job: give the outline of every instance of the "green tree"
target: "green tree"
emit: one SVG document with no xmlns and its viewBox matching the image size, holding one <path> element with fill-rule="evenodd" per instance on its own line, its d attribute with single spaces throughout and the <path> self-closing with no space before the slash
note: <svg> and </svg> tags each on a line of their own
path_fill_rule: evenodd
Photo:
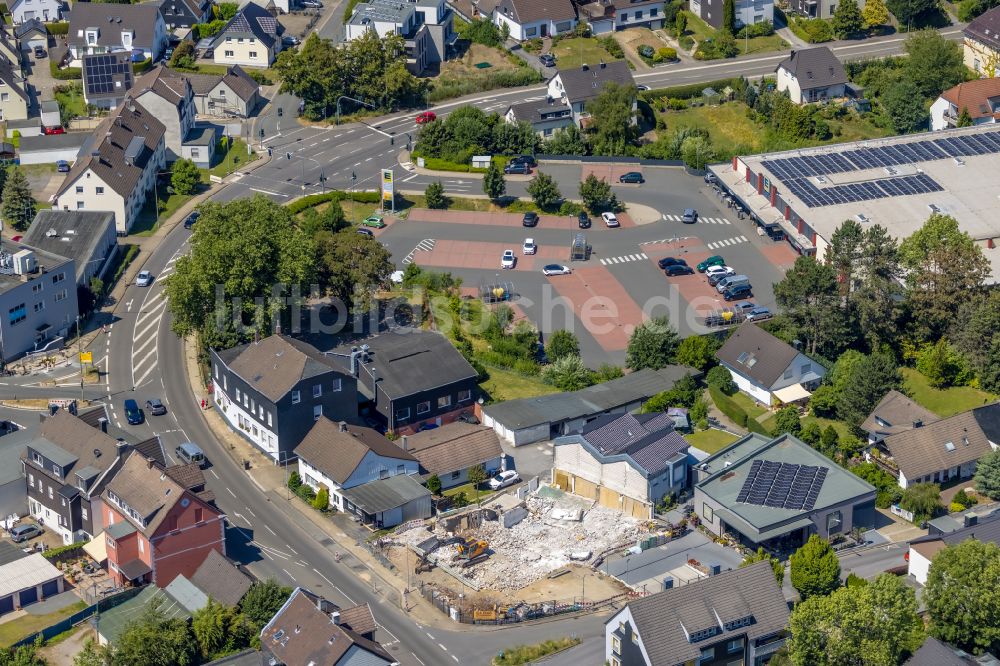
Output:
<svg viewBox="0 0 1000 666">
<path fill-rule="evenodd" d="M 804 545 L 789 557 L 791 582 L 804 601 L 815 596 L 828 595 L 840 586 L 840 565 L 835 553 L 828 542 L 814 533 Z"/>
<path fill-rule="evenodd" d="M 709 138 L 698 135 L 686 137 L 681 144 L 680 151 L 680 156 L 688 167 L 697 170 L 704 169 L 708 162 L 712 160 L 714 155 Z"/>
<path fill-rule="evenodd" d="M 993 450 L 987 453 L 982 457 L 978 461 L 974 479 L 977 491 L 993 500 L 1000 500 L 1000 451 Z"/>
<path fill-rule="evenodd" d="M 856 0 L 842 0 L 836 7 L 833 18 L 832 25 L 835 35 L 840 39 L 846 39 L 860 33 L 864 27 L 864 21 Z"/>
<path fill-rule="evenodd" d="M 632 144 L 639 138 L 639 128 L 634 118 L 633 105 L 636 99 L 635 86 L 612 83 L 604 85 L 597 97 L 587 103 L 587 110 L 591 114 L 593 135 L 590 143 L 593 147 L 593 153 L 601 155 L 627 155 Z"/>
<path fill-rule="evenodd" d="M 93 638 L 87 638 L 81 651 L 76 654 L 73 661 L 73 666 L 112 666 L 112 661 L 111 648 L 108 646 L 102 646 Z"/>
<path fill-rule="evenodd" d="M 567 355 L 560 358 L 543 368 L 540 374 L 542 381 L 556 387 L 561 391 L 576 391 L 587 387 L 594 383 L 593 373 L 585 366 L 578 355 Z"/>
<path fill-rule="evenodd" d="M 862 10 L 862 15 L 866 28 L 871 29 L 879 26 L 886 25 L 889 21 L 889 13 L 884 0 L 866 0 L 864 8 Z"/>
<path fill-rule="evenodd" d="M 476 492 L 476 500 L 478 504 L 479 499 L 480 485 L 486 481 L 488 477 L 482 465 L 476 465 L 468 469 L 467 477 L 470 484 L 472 485 Z"/>
<path fill-rule="evenodd" d="M 21 168 L 15 166 L 6 169 L 7 177 L 2 189 L 2 212 L 4 220 L 18 231 L 24 231 L 29 227 L 35 215 L 35 201 L 33 197 L 27 180 Z"/>
<path fill-rule="evenodd" d="M 209 661 L 232 651 L 239 646 L 233 644 L 233 635 L 230 630 L 237 616 L 236 610 L 209 597 L 208 603 L 192 615 L 191 627 L 203 660 Z"/>
<path fill-rule="evenodd" d="M 357 306 L 367 306 L 368 300 L 377 288 L 386 283 L 394 268 L 389 250 L 379 243 L 364 235 L 353 233 L 332 233 L 323 231 L 317 234 L 314 240 L 316 252 L 316 272 L 320 283 L 328 294 L 350 304 L 354 298 Z"/>
<path fill-rule="evenodd" d="M 631 334 L 626 351 L 626 367 L 632 370 L 637 370 L 645 368 L 659 369 L 664 367 L 673 361 L 679 341 L 677 333 L 670 323 L 668 316 L 661 316 L 648 320 L 636 328 Z"/>
<path fill-rule="evenodd" d="M 496 162 L 492 161 L 484 174 L 483 183 L 483 192 L 492 200 L 497 200 L 504 196 L 506 189 L 506 185 L 504 175 L 502 170 Z"/>
<path fill-rule="evenodd" d="M 784 566 L 780 560 L 766 552 L 763 547 L 759 547 L 757 551 L 752 551 L 746 555 L 739 566 L 744 568 L 758 562 L 765 561 L 771 564 L 777 583 L 780 588 L 783 584 L 784 576 Z"/>
<path fill-rule="evenodd" d="M 682 11 L 678 11 L 674 22 L 675 34 L 678 39 L 682 37 L 685 33 L 687 28 L 687 15 Z"/>
<path fill-rule="evenodd" d="M 820 449 L 822 437 L 822 432 L 820 427 L 816 421 L 810 421 L 802 425 L 798 438 L 814 448 Z"/>
<path fill-rule="evenodd" d="M 189 195 L 194 193 L 198 187 L 201 181 L 201 173 L 196 164 L 191 160 L 185 158 L 181 158 L 174 162 L 171 171 L 171 185 L 176 193 L 182 195 Z"/>
<path fill-rule="evenodd" d="M 892 84 L 883 92 L 879 100 L 883 108 L 890 119 L 896 132 L 901 134 L 925 130 L 928 123 L 928 114 L 918 87 L 911 79 L 903 79 Z"/>
<path fill-rule="evenodd" d="M 170 59 L 170 64 L 171 68 L 190 69 L 196 68 L 196 61 L 197 55 L 192 41 L 183 40 L 175 49 Z"/>
<path fill-rule="evenodd" d="M 936 554 L 929 570 L 923 598 L 930 620 L 930 631 L 935 637 L 973 653 L 995 650 L 1000 643 L 1000 548 L 994 543 L 970 538 L 958 544 L 948 546 Z"/>
<path fill-rule="evenodd" d="M 956 127 L 968 127 L 973 125 L 973 120 L 969 111 L 967 107 L 963 106 L 956 123 Z"/>
<path fill-rule="evenodd" d="M 654 395 L 643 406 L 643 413 L 652 413 L 661 412 L 671 407 L 682 407 L 691 409 L 703 392 L 695 379 L 688 374 L 675 383 L 672 389 Z"/>
<path fill-rule="evenodd" d="M 826 263 L 833 267 L 836 273 L 836 278 L 845 302 L 849 302 L 851 292 L 856 286 L 856 281 L 863 267 L 860 261 L 864 250 L 864 230 L 856 220 L 846 220 L 835 230 L 830 239 L 830 244 L 825 259 Z M 838 12 L 842 5 L 838 5 Z"/>
<path fill-rule="evenodd" d="M 926 376 L 930 385 L 936 388 L 943 388 L 968 383 L 973 374 L 967 361 L 947 339 L 942 337 L 936 343 L 926 346 L 918 355 L 916 366 L 921 373 Z"/>
<path fill-rule="evenodd" d="M 736 31 L 735 0 L 724 0 L 722 12 L 722 22 L 721 29 L 730 35 L 734 35 Z"/>
<path fill-rule="evenodd" d="M 787 643 L 788 654 L 793 666 L 843 666 L 849 664 L 869 666 L 895 666 L 901 663 L 920 646 L 924 638 L 922 621 L 917 612 L 917 603 L 913 589 L 906 586 L 898 576 L 883 574 L 867 585 L 845 587 L 834 591 L 830 596 L 812 596 L 796 606 L 789 619 L 790 637 Z"/>
<path fill-rule="evenodd" d="M 940 495 L 940 487 L 937 483 L 915 483 L 904 489 L 899 503 L 901 508 L 914 514 L 914 522 L 918 523 L 924 520 L 933 518 L 941 508 Z"/>
<path fill-rule="evenodd" d="M 575 155 L 582 156 L 587 154 L 587 146 L 584 138 L 576 124 L 570 124 L 564 128 L 556 130 L 552 135 L 550 139 L 545 142 L 544 149 L 547 154 L 556 155 Z"/>
<path fill-rule="evenodd" d="M 738 389 L 729 370 L 721 366 L 715 366 L 709 370 L 706 377 L 706 381 L 709 386 L 717 388 L 727 395 L 732 395 L 736 393 Z"/>
<path fill-rule="evenodd" d="M 715 354 L 722 345 L 716 337 L 708 335 L 694 335 L 683 339 L 678 346 L 675 361 L 679 364 L 688 366 L 704 372 L 715 363 Z"/>
<path fill-rule="evenodd" d="M 863 357 L 850 370 L 839 397 L 837 405 L 837 415 L 860 434 L 859 426 L 889 390 L 902 388 L 902 379 L 894 357 L 889 353 L 878 352 Z"/>
<path fill-rule="evenodd" d="M 527 187 L 527 191 L 536 205 L 540 208 L 545 209 L 552 209 L 561 202 L 562 197 L 555 179 L 551 176 L 545 173 L 539 171 L 529 183 Z"/>
<path fill-rule="evenodd" d="M 313 507 L 318 510 L 324 511 L 328 509 L 330 504 L 330 499 L 328 487 L 320 485 L 312 504 Z"/>
<path fill-rule="evenodd" d="M 793 435 L 798 435 L 801 430 L 801 423 L 797 407 L 789 406 L 778 411 L 775 417 L 775 423 L 772 435 L 779 436 L 786 433 Z"/>
<path fill-rule="evenodd" d="M 143 612 L 138 618 L 128 623 L 115 642 L 112 652 L 112 665 L 117 666 L 128 666 L 138 664 L 146 666 L 188 666 L 198 662 L 195 652 L 195 642 L 186 621 L 178 618 L 168 619 L 160 608 L 160 604 L 154 601 Z"/>
<path fill-rule="evenodd" d="M 828 425 L 825 429 L 823 429 L 820 441 L 821 450 L 827 455 L 831 456 L 838 450 L 839 440 L 839 434 L 836 428 L 832 425 Z"/>
<path fill-rule="evenodd" d="M 549 337 L 545 348 L 546 354 L 550 361 L 555 361 L 566 356 L 580 356 L 579 342 L 577 338 L 572 332 L 560 329 L 553 332 Z"/>
<path fill-rule="evenodd" d="M 301 220 L 298 225 L 299 229 L 309 238 L 315 238 L 320 231 L 335 232 L 346 228 L 350 225 L 339 201 L 331 201 L 326 207 L 319 211 L 314 207 L 306 209 Z"/>
<path fill-rule="evenodd" d="M 445 194 L 443 185 L 441 181 L 434 181 L 428 185 L 425 191 L 425 202 L 428 208 L 433 209 L 445 209 L 448 205 L 448 201 Z"/>
<path fill-rule="evenodd" d="M 239 4 L 234 2 L 223 2 L 213 6 L 214 14 L 218 20 L 229 21 L 235 16 L 239 8 Z"/>
<path fill-rule="evenodd" d="M 273 579 L 267 579 L 263 581 L 257 581 L 253 583 L 240 603 L 240 610 L 242 614 L 249 622 L 258 634 L 260 630 L 277 612 L 288 599 L 293 589 L 281 585 Z"/>
<path fill-rule="evenodd" d="M 865 232 L 860 261 L 863 267 L 860 273 L 860 283 L 852 304 L 860 329 L 871 350 L 879 349 L 895 340 L 902 293 L 900 286 L 902 274 L 897 243 L 882 225 L 874 224 Z"/>
<path fill-rule="evenodd" d="M 904 69 L 907 79 L 913 81 L 924 98 L 935 98 L 942 92 L 965 80 L 967 73 L 963 60 L 962 48 L 959 44 L 945 38 L 933 29 L 925 29 L 911 35 L 906 40 L 905 47 L 908 57 L 905 61 Z"/>
<path fill-rule="evenodd" d="M 919 19 L 922 14 L 929 14 L 940 9 L 936 0 L 886 0 L 886 4 L 888 9 L 896 18 L 900 26 L 906 28 L 908 32 L 915 21 Z"/>
<path fill-rule="evenodd" d="M 775 300 L 782 308 L 788 320 L 793 325 L 797 338 L 805 340 L 805 348 L 809 354 L 823 352 L 835 357 L 847 342 L 848 331 L 845 316 L 841 306 L 836 270 L 830 265 L 818 262 L 812 257 L 800 255 L 780 283 L 774 285 Z"/>
<path fill-rule="evenodd" d="M 609 183 L 603 179 L 599 179 L 591 172 L 580 184 L 579 189 L 579 193 L 585 207 L 592 213 L 597 213 L 612 209 L 617 202 L 616 198 Z"/>
<path fill-rule="evenodd" d="M 876 507 L 886 509 L 900 500 L 902 492 L 895 477 L 890 474 L 873 462 L 865 462 L 852 467 L 851 471 L 856 475 L 876 487 L 877 491 L 876 502 Z"/>
<path fill-rule="evenodd" d="M 442 483 L 439 476 L 437 474 L 433 474 L 427 479 L 426 486 L 430 492 L 434 495 L 439 495 L 441 491 L 442 487 Z"/>
</svg>

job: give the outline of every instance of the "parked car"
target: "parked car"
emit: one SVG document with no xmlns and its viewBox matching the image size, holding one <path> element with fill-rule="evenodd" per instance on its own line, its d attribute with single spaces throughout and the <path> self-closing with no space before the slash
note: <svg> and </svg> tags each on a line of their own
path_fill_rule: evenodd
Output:
<svg viewBox="0 0 1000 666">
<path fill-rule="evenodd" d="M 556 64 L 556 59 L 554 55 L 550 53 L 546 53 L 539 56 L 539 60 L 543 66 L 548 67 L 554 67 Z"/>
<path fill-rule="evenodd" d="M 687 265 L 685 260 L 673 257 L 665 257 L 658 260 L 657 264 L 659 268 L 664 269 L 669 266 L 676 265 L 688 266 Z"/>
<path fill-rule="evenodd" d="M 175 455 L 182 464 L 196 463 L 202 468 L 206 462 L 204 453 L 199 446 L 191 442 L 184 442 L 175 448 Z"/>
<path fill-rule="evenodd" d="M 735 275 L 735 270 L 727 266 L 725 267 L 720 267 L 727 270 L 710 272 L 712 267 L 706 273 L 708 278 L 708 282 L 711 286 L 715 286 L 722 280 L 730 276 Z"/>
<path fill-rule="evenodd" d="M 378 214 L 371 214 L 361 222 L 363 226 L 378 228 L 380 229 L 386 226 L 386 225 L 382 216 Z"/>
<path fill-rule="evenodd" d="M 436 114 L 431 111 L 425 111 L 418 114 L 415 119 L 417 125 L 424 124 L 432 122 L 436 120 Z"/>
<path fill-rule="evenodd" d="M 522 253 L 525 255 L 532 255 L 536 254 L 537 250 L 537 246 L 532 238 L 526 238 L 522 246 Z"/>
<path fill-rule="evenodd" d="M 514 269 L 516 262 L 516 258 L 513 251 L 508 249 L 504 251 L 501 261 L 501 269 Z"/>
<path fill-rule="evenodd" d="M 189 214 L 185 220 L 183 225 L 185 229 L 191 229 L 195 224 L 200 216 L 200 214 L 198 211 L 194 211 Z"/>
<path fill-rule="evenodd" d="M 773 318 L 773 313 L 768 308 L 760 306 L 762 307 L 755 307 L 746 314 L 746 321 L 761 321 Z"/>
<path fill-rule="evenodd" d="M 57 172 L 65 173 L 70 171 L 70 167 L 69 163 L 65 160 L 57 160 Z"/>
<path fill-rule="evenodd" d="M 602 217 L 607 227 L 612 228 L 619 227 L 620 224 L 615 214 L 611 212 L 602 212 Z"/>
<path fill-rule="evenodd" d="M 324 6 L 320 0 L 301 0 L 301 3 L 304 8 L 309 8 L 320 9 Z"/>
<path fill-rule="evenodd" d="M 504 174 L 526 175 L 530 175 L 531 171 L 530 165 L 518 162 L 518 163 L 510 162 L 504 168 Z"/>
<path fill-rule="evenodd" d="M 152 273 L 149 271 L 144 270 L 139 272 L 136 278 L 136 285 L 140 287 L 147 287 L 151 285 L 154 279 Z"/>
<path fill-rule="evenodd" d="M 580 212 L 578 215 L 578 224 L 579 228 L 584 229 L 589 229 L 591 226 L 591 221 L 589 217 L 586 212 Z"/>
<path fill-rule="evenodd" d="M 362 227 L 358 227 L 356 230 L 359 234 L 367 236 L 370 238 L 374 238 L 373 232 L 369 229 Z"/>
<path fill-rule="evenodd" d="M 42 59 L 46 57 L 46 52 L 44 48 L 37 44 L 34 48 L 34 55 L 36 59 Z"/>
<path fill-rule="evenodd" d="M 282 37 L 282 41 L 283 45 L 294 46 L 299 45 L 300 41 L 296 36 L 287 35 Z"/>
<path fill-rule="evenodd" d="M 572 268 L 563 265 L 551 264 L 543 267 L 542 273 L 547 276 L 562 275 L 572 274 Z"/>
<path fill-rule="evenodd" d="M 750 284 L 741 284 L 728 288 L 723 294 L 723 296 L 726 301 L 731 301 L 748 298 L 753 296 L 752 292 L 752 288 Z"/>
<path fill-rule="evenodd" d="M 48 135 L 59 135 L 65 133 L 65 129 L 61 126 L 55 126 L 51 127 L 42 127 L 43 134 Z"/>
<path fill-rule="evenodd" d="M 714 255 L 697 264 L 697 271 L 704 273 L 710 266 L 721 266 L 725 265 L 725 261 L 721 255 Z"/>
<path fill-rule="evenodd" d="M 666 276 L 670 277 L 682 275 L 689 275 L 694 273 L 694 270 L 685 265 L 673 264 L 665 267 L 664 271 Z"/>
<path fill-rule="evenodd" d="M 520 155 L 512 158 L 509 162 L 509 164 L 525 164 L 533 168 L 538 165 L 534 157 L 530 155 Z"/>
<path fill-rule="evenodd" d="M 20 543 L 39 536 L 44 533 L 43 529 L 37 525 L 33 524 L 22 524 L 14 527 L 9 531 L 13 542 Z"/>
<path fill-rule="evenodd" d="M 471 412 L 467 411 L 462 411 L 459 415 L 456 420 L 460 422 L 474 425 L 478 425 L 480 423 L 478 419 Z"/>
<path fill-rule="evenodd" d="M 525 227 L 536 227 L 539 221 L 539 217 L 537 213 L 532 212 L 528 212 L 524 214 L 522 221 L 522 225 Z"/>
<path fill-rule="evenodd" d="M 707 184 L 713 184 L 717 182 L 717 178 L 713 172 L 707 172 L 704 176 L 704 182 Z"/>
<path fill-rule="evenodd" d="M 753 302 L 746 300 L 742 300 L 744 301 L 739 301 L 733 304 L 732 309 L 736 312 L 740 314 L 745 314 L 757 307 Z"/>
<path fill-rule="evenodd" d="M 750 284 L 749 276 L 742 275 L 733 275 L 725 277 L 716 284 L 715 288 L 719 293 L 723 293 L 733 287 L 743 284 Z"/>
<path fill-rule="evenodd" d="M 682 218 L 682 222 L 686 224 L 693 224 L 697 222 L 698 218 L 698 214 L 696 210 L 692 208 L 685 209 Z"/>
<path fill-rule="evenodd" d="M 151 415 L 158 416 L 167 414 L 167 409 L 160 399 L 156 398 L 151 398 L 145 402 L 145 408 L 149 411 Z"/>
<path fill-rule="evenodd" d="M 489 489 L 496 491 L 519 482 L 520 478 L 518 474 L 515 470 L 506 470 L 499 473 L 488 481 Z"/>
<path fill-rule="evenodd" d="M 639 184 L 644 183 L 644 178 L 640 172 L 628 172 L 621 175 L 619 179 L 619 183 L 626 183 Z"/>
<path fill-rule="evenodd" d="M 123 406 L 127 421 L 131 425 L 137 425 L 143 423 L 144 419 L 144 416 L 137 403 L 134 399 L 125 399 Z"/>
</svg>

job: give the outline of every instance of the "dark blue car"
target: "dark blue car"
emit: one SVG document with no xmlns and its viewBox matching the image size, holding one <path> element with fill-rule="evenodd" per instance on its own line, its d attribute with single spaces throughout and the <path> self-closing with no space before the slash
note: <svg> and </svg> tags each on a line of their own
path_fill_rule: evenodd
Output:
<svg viewBox="0 0 1000 666">
<path fill-rule="evenodd" d="M 137 403 L 134 399 L 126 399 L 124 402 L 124 409 L 127 421 L 131 425 L 137 425 L 143 423 L 144 419 L 144 416 Z"/>
</svg>

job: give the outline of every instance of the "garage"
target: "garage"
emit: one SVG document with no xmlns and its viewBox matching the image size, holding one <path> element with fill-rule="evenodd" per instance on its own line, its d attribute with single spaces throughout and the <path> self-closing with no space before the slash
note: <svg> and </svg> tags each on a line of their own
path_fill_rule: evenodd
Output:
<svg viewBox="0 0 1000 666">
<path fill-rule="evenodd" d="M 19 599 L 21 607 L 34 603 L 38 601 L 38 593 L 36 587 L 33 587 L 24 589 L 19 592 Z"/>
<path fill-rule="evenodd" d="M 14 611 L 14 598 L 12 595 L 6 597 L 0 598 L 0 615 L 1 615 Z"/>
<path fill-rule="evenodd" d="M 21 165 L 40 164 L 53 164 L 61 160 L 73 164 L 84 142 L 91 135 L 82 132 L 53 135 L 22 136 L 20 142 L 18 153 Z"/>
<path fill-rule="evenodd" d="M 56 595 L 60 593 L 59 584 L 59 580 L 53 580 L 43 584 L 42 588 L 42 592 L 43 598 L 48 598 L 52 596 Z"/>
</svg>

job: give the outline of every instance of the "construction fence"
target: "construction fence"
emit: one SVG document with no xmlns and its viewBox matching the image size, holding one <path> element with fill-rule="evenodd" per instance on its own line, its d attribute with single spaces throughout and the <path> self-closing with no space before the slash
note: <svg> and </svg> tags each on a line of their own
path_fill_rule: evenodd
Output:
<svg viewBox="0 0 1000 666">
<path fill-rule="evenodd" d="M 640 597 L 641 593 L 624 593 L 600 600 L 591 600 L 575 597 L 569 600 L 555 600 L 532 603 L 523 602 L 509 605 L 495 605 L 480 608 L 470 604 L 462 595 L 430 586 L 421 585 L 418 592 L 439 610 L 456 622 L 467 624 L 494 625 L 505 625 L 540 619 L 568 613 L 592 611 L 603 607 L 626 602 L 630 599 Z"/>
</svg>

